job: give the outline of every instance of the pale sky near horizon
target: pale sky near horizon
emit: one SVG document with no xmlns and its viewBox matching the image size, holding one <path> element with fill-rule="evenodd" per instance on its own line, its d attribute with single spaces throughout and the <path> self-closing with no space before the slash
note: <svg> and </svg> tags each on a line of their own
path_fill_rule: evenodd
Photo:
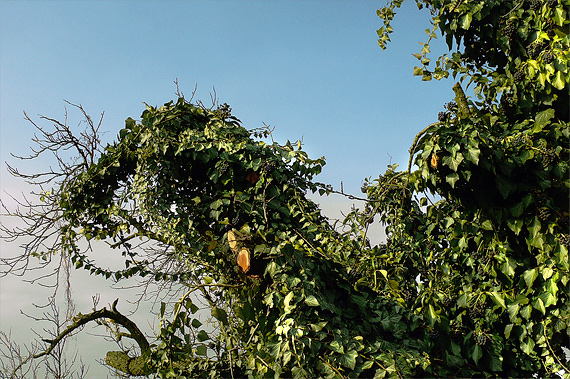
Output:
<svg viewBox="0 0 570 379">
<path fill-rule="evenodd" d="M 246 128 L 253 129 L 268 124 L 275 128 L 274 139 L 279 142 L 302 139 L 305 149 L 311 157 L 326 156 L 327 164 L 317 180 L 331 184 L 338 190 L 342 181 L 345 192 L 359 195 L 362 180 L 383 173 L 390 162 L 405 165 L 413 138 L 424 127 L 435 121 L 444 104 L 453 98 L 453 80 L 423 82 L 411 73 L 418 61 L 410 54 L 418 52 L 427 38 L 424 30 L 431 27 L 427 10 L 418 11 L 413 0 L 406 1 L 393 22 L 394 34 L 386 52 L 378 48 L 376 30 L 383 24 L 375 13 L 386 1 L 165 1 L 0 1 L 0 176 L 1 196 L 28 190 L 8 176 L 3 161 L 18 164 L 9 153 L 28 154 L 34 130 L 23 118 L 23 110 L 36 120 L 38 114 L 64 119 L 65 100 L 83 105 L 94 119 L 105 112 L 102 130 L 108 140 L 114 139 L 127 117 L 139 118 L 145 104 L 160 105 L 176 98 L 175 79 L 188 97 L 197 85 L 195 99 L 208 104 L 213 87 L 219 101 L 228 103 Z M 0 329 L 17 335 L 30 326 L 18 314 L 19 308 L 32 313 L 31 304 L 45 302 L 45 294 L 11 276 L 0 280 Z M 84 274 L 77 274 L 76 294 L 87 307 L 94 292 L 105 292 L 105 281 L 86 282 Z M 329 212 L 347 205 L 347 199 L 323 199 L 323 207 Z M 1 256 L 18 254 L 17 245 L 1 242 Z M 441 38 L 432 42 L 433 59 L 437 58 L 446 46 Z M 68 106 L 70 126 L 78 124 L 81 116 Z M 106 375 L 106 371 L 92 366 L 90 374 Z M 84 343 L 105 343 L 87 338 Z M 112 294 L 100 304 L 113 301 Z M 103 355 L 108 345 L 100 349 Z"/>
</svg>

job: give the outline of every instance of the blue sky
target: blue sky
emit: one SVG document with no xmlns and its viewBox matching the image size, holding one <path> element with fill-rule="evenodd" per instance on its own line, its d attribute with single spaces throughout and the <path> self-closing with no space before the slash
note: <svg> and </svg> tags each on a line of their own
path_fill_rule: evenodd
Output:
<svg viewBox="0 0 570 379">
<path fill-rule="evenodd" d="M 412 76 L 412 70 L 418 61 L 410 54 L 418 52 L 427 38 L 424 30 L 429 27 L 429 11 L 418 11 L 413 0 L 406 1 L 393 22 L 395 32 L 386 52 L 378 48 L 376 31 L 382 24 L 375 11 L 386 1 L 165 1 L 0 1 L 0 160 L 15 163 L 9 153 L 24 155 L 29 152 L 34 129 L 23 118 L 23 110 L 33 117 L 40 114 L 59 119 L 64 119 L 64 100 L 81 104 L 95 118 L 104 111 L 103 131 L 107 140 L 114 138 L 127 117 L 139 118 L 145 104 L 159 105 L 176 98 L 174 80 L 178 79 L 181 91 L 189 96 L 197 85 L 196 99 L 208 104 L 213 87 L 220 102 L 227 102 L 246 128 L 259 128 L 265 123 L 275 127 L 274 138 L 280 142 L 301 139 L 311 157 L 326 156 L 327 164 L 318 180 L 339 187 L 342 180 L 345 191 L 359 195 L 362 179 L 383 173 L 389 162 L 405 165 L 408 158 L 407 151 L 416 133 L 437 119 L 437 114 L 453 96 L 451 80 L 426 82 Z M 19 304 L 2 313 L 2 330 L 19 325 L 17 320 L 18 306 L 31 308 L 30 288 L 10 279 L 0 278 L 1 303 Z M 1 192 L 29 191 L 9 178 L 2 164 L 0 179 Z M 89 300 L 95 286 L 106 285 L 81 282 L 76 287 L 76 295 Z M 329 210 L 346 206 L 345 199 L 323 199 L 323 207 Z M 433 59 L 446 48 L 442 39 L 432 42 Z M 15 245 L 2 243 L 2 256 L 18 253 Z M 78 125 L 81 116 L 68 107 L 70 125 Z M 30 168 L 40 170 L 46 167 L 49 161 L 43 161 Z"/>
</svg>

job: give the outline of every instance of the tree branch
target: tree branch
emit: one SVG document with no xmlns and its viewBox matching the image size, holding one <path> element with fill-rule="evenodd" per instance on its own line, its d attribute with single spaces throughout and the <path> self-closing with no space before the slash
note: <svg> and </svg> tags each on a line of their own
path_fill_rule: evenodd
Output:
<svg viewBox="0 0 570 379">
<path fill-rule="evenodd" d="M 85 315 L 80 313 L 73 318 L 73 323 L 70 325 L 53 340 L 44 339 L 43 341 L 49 343 L 49 347 L 44 351 L 31 357 L 38 358 L 50 354 L 62 339 L 87 323 L 93 321 L 103 318 L 110 319 L 128 330 L 131 334 L 121 334 L 135 340 L 141 351 L 141 356 L 130 358 L 126 352 L 108 352 L 106 358 L 106 363 L 116 369 L 131 375 L 145 375 L 144 365 L 145 355 L 150 352 L 150 345 L 146 338 L 135 323 L 115 309 L 118 299 L 112 305 L 111 310 L 104 308 Z"/>
</svg>

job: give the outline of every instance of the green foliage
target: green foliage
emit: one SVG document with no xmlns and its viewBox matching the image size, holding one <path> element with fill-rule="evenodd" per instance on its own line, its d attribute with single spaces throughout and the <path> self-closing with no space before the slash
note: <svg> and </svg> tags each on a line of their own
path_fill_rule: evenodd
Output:
<svg viewBox="0 0 570 379">
<path fill-rule="evenodd" d="M 339 377 L 411 375 L 417 367 L 427 366 L 428 362 L 422 353 L 425 335 L 421 319 L 395 301 L 381 296 L 367 287 L 358 287 L 359 274 L 351 270 L 350 263 L 359 252 L 350 240 L 337 233 L 320 213 L 317 206 L 305 197 L 306 191 L 324 190 L 323 186 L 310 181 L 320 170 L 325 160 L 310 160 L 303 151 L 289 143 L 283 146 L 254 140 L 234 117 L 194 106 L 182 99 L 159 108 L 147 107 L 139 123 L 129 118 L 116 143 L 107 147 L 99 160 L 69 185 L 60 203 L 65 218 L 69 251 L 75 264 L 96 274 L 111 275 L 118 279 L 136 275 L 153 275 L 155 281 L 174 281 L 190 288 L 171 311 L 165 303 L 161 308 L 162 326 L 148 364 L 148 372 L 156 372 L 161 377 L 230 376 Z M 126 269 L 112 273 L 96 266 L 75 245 L 79 234 L 89 239 L 112 240 L 112 246 L 124 251 Z M 153 241 L 166 247 L 162 259 L 167 257 L 170 270 L 158 270 L 129 243 L 135 238 Z M 240 246 L 250 249 L 253 255 L 251 271 L 243 274 L 238 268 L 226 234 L 231 230 L 238 234 Z M 194 314 L 198 309 L 189 296 L 198 289 L 209 303 L 216 330 L 208 333 Z"/>
<path fill-rule="evenodd" d="M 370 267 L 374 284 L 425 317 L 437 332 L 429 357 L 433 363 L 425 373 L 446 376 L 492 375 L 513 377 L 530 376 L 535 373 L 547 376 L 565 368 L 562 347 L 567 346 L 570 333 L 569 317 L 570 273 L 568 260 L 569 180 L 568 66 L 569 48 L 567 2 L 547 1 L 450 1 L 417 1 L 418 5 L 428 7 L 434 17 L 434 31 L 440 29 L 450 48 L 462 44 L 463 48 L 439 58 L 434 70 L 427 69 L 429 46 L 416 55 L 425 66 L 414 70 L 417 74 L 438 79 L 452 75 L 473 84 L 479 101 L 468 101 L 466 111 L 459 84 L 454 85 L 456 96 L 436 123 L 422 131 L 412 149 L 417 170 L 408 174 L 391 171 L 366 188 L 374 209 L 388 225 L 389 243 L 371 252 L 372 266 L 365 258 L 363 267 Z M 387 280 L 376 282 L 377 273 Z M 432 203 L 432 193 L 440 200 Z"/>
<path fill-rule="evenodd" d="M 332 193 L 331 187 L 312 181 L 325 164 L 324 158 L 311 160 L 298 144 L 266 144 L 267 130 L 247 131 L 225 105 L 214 110 L 196 106 L 181 98 L 158 108 L 147 106 L 139 121 L 129 118 L 116 139 L 90 164 L 75 166 L 56 191 L 44 193 L 43 201 L 57 209 L 58 244 L 41 257 L 64 250 L 77 267 L 116 281 L 135 276 L 185 289 L 175 305 L 164 302 L 160 308 L 161 326 L 156 339 L 136 362 L 136 372 L 163 378 L 206 377 L 324 377 L 328 378 L 387 377 L 510 377 L 551 376 L 562 369 L 569 373 L 564 355 L 570 333 L 569 195 L 570 126 L 568 122 L 569 58 L 568 1 L 416 0 L 418 7 L 431 10 L 434 28 L 427 30 L 428 41 L 415 56 L 423 64 L 412 72 L 426 80 L 457 77 L 453 99 L 440 114 L 437 122 L 425 128 L 412 143 L 409 167 L 403 172 L 393 165 L 381 176 L 362 185 L 367 200 L 363 210 L 353 208 L 337 231 L 308 197 L 307 192 Z M 81 247 L 84 241 L 104 240 L 124 256 L 125 269 L 113 271 L 97 265 Z M 390 23 L 402 1 L 393 0 L 377 12 L 385 23 L 378 33 L 380 47 L 385 48 L 392 30 Z M 429 43 L 440 30 L 451 52 L 438 58 L 430 70 Z M 387 242 L 371 247 L 366 232 L 375 219 L 386 226 Z M 212 316 L 206 323 L 198 317 L 195 291 L 205 300 Z M 110 357 L 120 366 L 129 367 L 129 354 L 117 353 Z M 235 262 L 239 251 L 245 251 L 249 260 L 247 270 Z M 466 97 L 462 84 L 473 85 L 477 100 Z"/>
</svg>

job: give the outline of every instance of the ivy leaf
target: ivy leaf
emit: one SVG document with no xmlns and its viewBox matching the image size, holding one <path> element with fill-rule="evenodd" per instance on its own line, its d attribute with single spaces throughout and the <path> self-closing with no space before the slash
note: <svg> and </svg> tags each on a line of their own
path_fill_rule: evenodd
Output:
<svg viewBox="0 0 570 379">
<path fill-rule="evenodd" d="M 528 320 L 530 317 L 532 310 L 532 306 L 529 304 L 520 311 L 521 316 Z"/>
<path fill-rule="evenodd" d="M 452 188 L 454 188 L 455 184 L 459 179 L 459 175 L 457 173 L 453 173 L 446 176 L 446 182 L 451 185 Z"/>
<path fill-rule="evenodd" d="M 478 362 L 482 356 L 483 354 L 481 347 L 479 345 L 475 345 L 472 355 L 472 358 L 477 366 Z"/>
<path fill-rule="evenodd" d="M 354 350 L 350 350 L 343 355 L 340 360 L 340 363 L 344 366 L 352 370 L 354 370 L 356 363 L 356 359 L 358 355 L 358 353 Z"/>
<path fill-rule="evenodd" d="M 528 288 L 532 287 L 532 285 L 535 280 L 538 276 L 538 271 L 535 267 L 535 269 L 526 270 L 523 274 L 523 277 L 526 283 Z"/>
<path fill-rule="evenodd" d="M 464 159 L 463 153 L 457 152 L 454 157 L 448 156 L 444 157 L 443 162 L 445 165 L 449 166 L 452 170 L 456 172 L 460 164 Z"/>
<path fill-rule="evenodd" d="M 562 73 L 561 71 L 557 71 L 556 75 L 553 81 L 552 80 L 552 84 L 556 89 L 560 90 L 563 90 L 565 85 L 564 81 L 562 77 Z"/>
<path fill-rule="evenodd" d="M 502 360 L 500 356 L 491 355 L 491 358 L 489 364 L 491 370 L 497 372 L 502 371 Z"/>
<path fill-rule="evenodd" d="M 465 157 L 468 160 L 476 165 L 478 165 L 479 161 L 479 156 L 481 152 L 481 150 L 479 148 L 475 147 L 469 147 L 467 150 Z"/>
<path fill-rule="evenodd" d="M 514 324 L 509 324 L 505 326 L 504 334 L 507 339 L 509 339 L 511 333 L 514 326 Z"/>
<path fill-rule="evenodd" d="M 198 341 L 202 342 L 209 339 L 209 337 L 207 333 L 203 330 L 200 330 L 200 331 L 197 336 Z"/>
<path fill-rule="evenodd" d="M 494 291 L 490 293 L 498 304 L 505 309 L 507 308 L 505 304 L 505 302 L 501 294 L 495 291 Z"/>
<path fill-rule="evenodd" d="M 204 345 L 200 345 L 196 347 L 196 354 L 199 355 L 203 356 L 207 356 L 207 347 Z"/>
<path fill-rule="evenodd" d="M 293 298 L 294 295 L 293 290 L 286 295 L 286 296 L 284 300 L 284 306 L 285 312 L 289 312 L 294 306 L 291 306 L 290 303 Z"/>
<path fill-rule="evenodd" d="M 507 257 L 504 262 L 501 266 L 501 271 L 506 275 L 509 277 L 513 277 L 515 274 L 515 269 L 517 266 L 517 264 L 515 260 Z"/>
<path fill-rule="evenodd" d="M 535 117 L 535 125 L 534 123 L 535 128 L 539 127 L 541 131 L 543 127 L 549 124 L 551 119 L 553 118 L 555 113 L 554 109 L 550 108 L 550 109 L 545 110 L 538 113 Z"/>
<path fill-rule="evenodd" d="M 305 299 L 305 303 L 310 306 L 313 307 L 319 306 L 320 305 L 318 301 L 314 295 L 310 295 Z"/>
<path fill-rule="evenodd" d="M 459 25 L 460 23 L 461 28 L 466 30 L 469 29 L 472 19 L 472 13 L 469 12 L 460 18 Z"/>
<path fill-rule="evenodd" d="M 213 307 L 210 314 L 223 324 L 226 325 L 227 325 L 227 313 L 222 309 L 217 307 Z"/>
<path fill-rule="evenodd" d="M 544 316 L 546 313 L 545 305 L 542 299 L 541 298 L 537 298 L 532 304 L 533 308 L 537 309 L 538 310 L 543 313 Z"/>
<path fill-rule="evenodd" d="M 340 344 L 338 340 L 335 340 L 331 342 L 329 346 L 330 349 L 337 353 L 344 354 L 344 347 Z"/>
<path fill-rule="evenodd" d="M 503 198 L 506 199 L 509 195 L 511 193 L 515 190 L 515 186 L 509 181 L 501 176 L 496 176 L 495 179 L 498 189 Z"/>
</svg>

